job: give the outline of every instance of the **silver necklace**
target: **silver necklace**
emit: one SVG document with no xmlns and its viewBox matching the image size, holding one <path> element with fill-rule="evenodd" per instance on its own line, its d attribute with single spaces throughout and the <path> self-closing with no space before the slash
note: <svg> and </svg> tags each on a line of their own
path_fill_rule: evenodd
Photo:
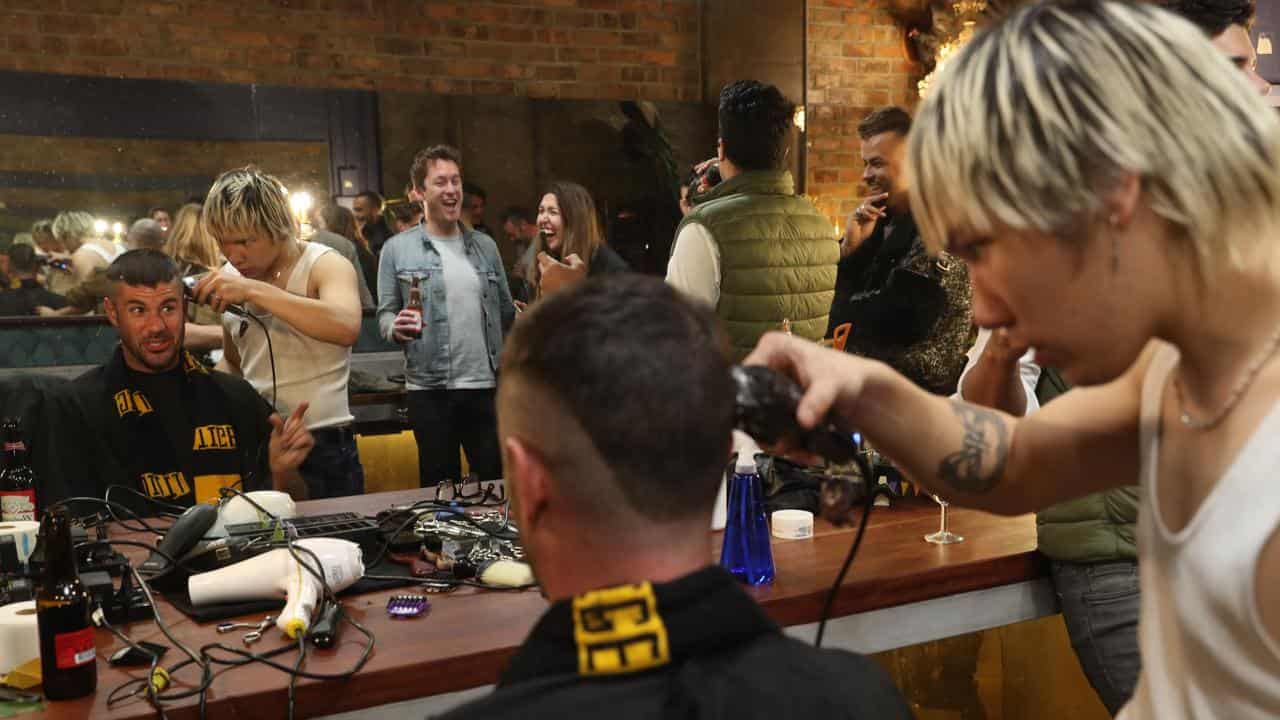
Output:
<svg viewBox="0 0 1280 720">
<path fill-rule="evenodd" d="M 1217 413 L 1205 420 L 1196 420 L 1186 409 L 1180 381 L 1175 377 L 1173 384 L 1179 412 L 1179 419 L 1182 425 L 1195 430 L 1206 430 L 1217 426 L 1234 408 L 1257 377 L 1262 368 L 1280 346 L 1280 327 L 1278 327 L 1267 342 L 1265 349 L 1255 360 L 1236 385 L 1224 406 Z"/>
</svg>

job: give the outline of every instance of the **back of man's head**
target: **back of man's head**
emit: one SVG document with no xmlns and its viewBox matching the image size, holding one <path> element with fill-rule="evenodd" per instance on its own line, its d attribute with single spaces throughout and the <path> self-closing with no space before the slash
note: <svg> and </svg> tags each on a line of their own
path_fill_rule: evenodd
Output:
<svg viewBox="0 0 1280 720">
<path fill-rule="evenodd" d="M 13 244 L 8 251 L 10 272 L 15 275 L 26 277 L 36 274 L 40 264 L 36 251 L 33 246 L 24 244 Z"/>
<path fill-rule="evenodd" d="M 895 133 L 905 138 L 909 133 L 912 123 L 911 115 L 901 107 L 893 106 L 887 106 L 873 111 L 859 123 L 857 130 L 860 138 L 866 140 L 887 132 Z"/>
<path fill-rule="evenodd" d="M 132 224 L 126 236 L 126 245 L 131 249 L 144 249 L 160 250 L 165 246 L 166 236 L 162 227 L 157 221 L 149 218 L 142 218 Z"/>
<path fill-rule="evenodd" d="M 795 107 L 776 87 L 755 81 L 736 81 L 725 86 L 720 94 L 719 107 L 719 130 L 725 156 L 741 170 L 779 170 L 785 161 L 788 135 L 793 123 Z"/>
<path fill-rule="evenodd" d="M 133 249 L 120 255 L 107 267 L 105 274 L 110 283 L 112 298 L 116 296 L 118 288 L 122 285 L 154 287 L 171 283 L 179 278 L 178 269 L 172 258 L 156 249 Z"/>
<path fill-rule="evenodd" d="M 553 475 L 557 493 L 567 498 L 595 527 L 622 529 L 639 523 L 672 524 L 709 516 L 729 452 L 734 413 L 734 392 L 729 374 L 726 336 L 712 312 L 685 300 L 661 279 L 629 274 L 590 280 L 546 298 L 516 324 L 504 350 L 499 395 L 499 427 L 503 440 L 516 435 L 544 458 Z"/>
<path fill-rule="evenodd" d="M 1204 33 L 1211 38 L 1220 35 L 1233 25 L 1238 25 L 1247 28 L 1252 24 L 1256 10 L 1256 0 L 1157 0 L 1158 4 L 1169 10 L 1182 16 L 1201 28 Z"/>
</svg>

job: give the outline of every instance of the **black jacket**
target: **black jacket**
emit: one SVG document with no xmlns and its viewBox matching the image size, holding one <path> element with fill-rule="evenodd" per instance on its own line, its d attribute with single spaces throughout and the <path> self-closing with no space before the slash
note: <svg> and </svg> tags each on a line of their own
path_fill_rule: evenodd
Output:
<svg viewBox="0 0 1280 720">
<path fill-rule="evenodd" d="M 887 720 L 911 717 L 909 709 L 882 669 L 864 657 L 837 650 L 818 650 L 786 636 L 722 568 L 712 566 L 667 584 L 653 586 L 649 596 L 643 584 L 596 592 L 554 604 L 535 626 L 491 695 L 463 706 L 443 716 L 449 720 L 468 718 L 607 718 L 615 720 L 662 718 L 722 718 L 726 720 L 874 718 Z M 608 638 L 593 644 L 591 637 Z"/>
<path fill-rule="evenodd" d="M 601 244 L 591 258 L 588 270 L 588 277 L 593 277 L 597 275 L 632 271 L 629 264 L 616 252 L 606 245 Z"/>
<path fill-rule="evenodd" d="M 905 269 L 926 251 L 910 213 L 901 213 L 894 217 L 892 231 L 888 233 L 890 220 L 883 217 L 878 220 L 872 234 L 849 256 L 841 260 L 838 266 L 835 297 L 830 314 L 827 336 L 831 336 L 835 328 L 844 323 L 852 323 L 857 334 L 867 340 L 898 345 L 910 344 L 926 337 L 941 313 L 944 297 L 940 286 L 918 283 Z"/>
<path fill-rule="evenodd" d="M 46 306 L 55 310 L 65 307 L 69 303 L 65 297 L 49 291 L 40 285 L 35 280 L 23 279 L 20 287 L 0 292 L 0 316 L 34 316 L 36 306 Z"/>
</svg>

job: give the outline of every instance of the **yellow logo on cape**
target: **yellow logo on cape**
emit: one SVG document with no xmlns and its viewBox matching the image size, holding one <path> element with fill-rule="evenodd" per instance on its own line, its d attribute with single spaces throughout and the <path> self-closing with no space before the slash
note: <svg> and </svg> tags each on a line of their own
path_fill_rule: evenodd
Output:
<svg viewBox="0 0 1280 720">
<path fill-rule="evenodd" d="M 152 413 L 153 409 L 147 398 L 140 392 L 126 389 L 118 392 L 114 395 L 114 399 L 119 416 L 123 417 L 131 412 L 135 412 L 141 415 Z"/>
<path fill-rule="evenodd" d="M 206 425 L 195 428 L 193 450 L 197 451 L 208 450 L 228 450 L 237 448 L 235 431 L 232 425 Z"/>
<path fill-rule="evenodd" d="M 188 374 L 193 372 L 206 375 L 208 374 L 208 369 L 197 359 L 191 353 L 183 351 L 183 361 L 184 369 Z"/>
<path fill-rule="evenodd" d="M 572 609 L 575 641 L 578 650 L 579 674 L 584 676 L 622 674 L 642 671 L 668 664 L 670 660 L 667 630 L 658 610 L 652 585 L 647 582 L 637 585 L 627 585 L 593 591 L 574 597 Z"/>
<path fill-rule="evenodd" d="M 179 498 L 189 493 L 191 488 L 182 472 L 173 472 L 160 474 L 154 473 L 141 473 L 141 480 L 146 493 L 150 498 L 167 498 L 172 499 Z"/>
</svg>

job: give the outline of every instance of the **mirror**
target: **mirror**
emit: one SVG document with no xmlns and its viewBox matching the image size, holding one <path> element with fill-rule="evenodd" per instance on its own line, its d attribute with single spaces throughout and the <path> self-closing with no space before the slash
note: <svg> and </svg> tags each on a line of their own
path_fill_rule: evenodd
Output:
<svg viewBox="0 0 1280 720">
<path fill-rule="evenodd" d="M 172 231 L 184 204 L 201 202 L 213 178 L 224 170 L 253 164 L 279 177 L 293 191 L 309 192 L 318 205 L 333 203 L 350 208 L 358 192 L 377 190 L 389 201 L 403 203 L 410 162 L 417 149 L 443 141 L 462 150 L 464 179 L 486 192 L 484 220 L 510 268 L 517 252 L 502 230 L 502 215 L 512 205 L 534 210 L 547 183 L 561 179 L 576 181 L 591 190 L 610 244 L 638 270 L 662 273 L 678 218 L 678 184 L 693 163 L 715 154 L 716 108 L 700 103 L 541 99 L 509 96 L 463 96 L 43 74 L 9 71 L 0 77 L 0 137 L 0 288 L 29 284 L 65 297 L 89 276 L 62 267 L 72 245 L 94 245 L 99 268 L 126 243 L 132 221 L 153 215 Z M 32 317 L 31 303 L 14 303 L 11 289 L 0 290 L 0 330 L 58 323 L 57 319 L 13 323 L 7 317 Z M 98 301 L 63 312 L 76 315 L 101 309 Z M 47 232 L 62 213 L 57 234 Z M 80 319 L 76 325 L 106 323 Z M 39 250 L 14 250 L 26 244 Z"/>
</svg>

